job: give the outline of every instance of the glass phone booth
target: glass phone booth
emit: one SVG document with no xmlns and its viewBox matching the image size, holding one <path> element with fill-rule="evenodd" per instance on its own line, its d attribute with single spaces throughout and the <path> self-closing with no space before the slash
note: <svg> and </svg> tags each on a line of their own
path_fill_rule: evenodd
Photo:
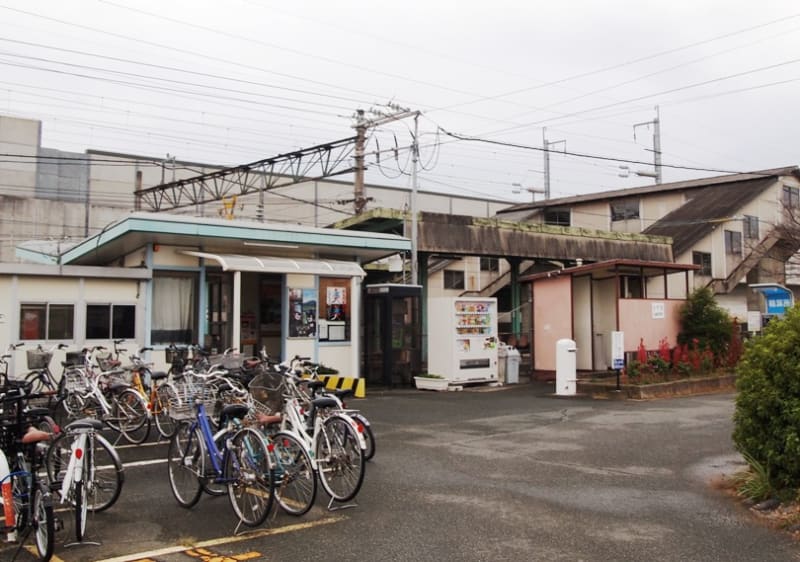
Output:
<svg viewBox="0 0 800 562">
<path fill-rule="evenodd" d="M 422 287 L 418 285 L 384 284 L 366 286 L 365 321 L 365 376 L 367 383 L 389 386 L 413 385 L 413 377 L 420 373 L 422 351 L 421 346 L 421 301 Z"/>
</svg>

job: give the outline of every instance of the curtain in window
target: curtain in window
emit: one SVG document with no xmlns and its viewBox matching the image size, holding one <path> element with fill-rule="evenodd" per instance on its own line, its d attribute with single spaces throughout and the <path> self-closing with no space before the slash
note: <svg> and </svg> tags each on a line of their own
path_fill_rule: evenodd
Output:
<svg viewBox="0 0 800 562">
<path fill-rule="evenodd" d="M 189 344 L 194 343 L 193 338 L 194 316 L 194 279 L 187 277 L 154 277 L 153 282 L 153 294 L 152 329 L 151 344 L 165 344 L 176 343 Z"/>
</svg>

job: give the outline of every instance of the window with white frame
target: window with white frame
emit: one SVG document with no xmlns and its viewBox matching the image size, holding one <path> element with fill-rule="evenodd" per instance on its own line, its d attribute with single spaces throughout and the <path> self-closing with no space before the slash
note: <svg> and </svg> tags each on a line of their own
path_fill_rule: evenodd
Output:
<svg viewBox="0 0 800 562">
<path fill-rule="evenodd" d="M 711 254 L 707 252 L 702 252 L 694 251 L 692 254 L 693 265 L 699 265 L 700 269 L 696 271 L 696 275 L 711 276 L 712 270 Z"/>
<path fill-rule="evenodd" d="M 786 185 L 784 184 L 782 192 L 782 202 L 785 207 L 790 208 L 795 208 L 800 206 L 800 188 Z"/>
<path fill-rule="evenodd" d="M 638 198 L 627 198 L 610 202 L 611 220 L 613 222 L 632 219 L 638 219 L 640 216 L 640 202 Z"/>
<path fill-rule="evenodd" d="M 726 254 L 733 255 L 741 255 L 742 251 L 742 233 L 736 231 L 724 230 L 725 242 L 725 248 Z"/>
<path fill-rule="evenodd" d="M 480 270 L 490 272 L 499 272 L 499 259 L 491 257 L 480 257 Z"/>
<path fill-rule="evenodd" d="M 465 276 L 463 271 L 459 270 L 444 270 L 444 289 L 450 289 L 463 290 L 465 287 Z"/>
<path fill-rule="evenodd" d="M 21 340 L 74 340 L 74 305 L 70 304 L 38 303 L 22 303 L 20 307 L 20 325 L 19 336 Z"/>
<path fill-rule="evenodd" d="M 86 339 L 135 339 L 135 305 L 103 304 L 89 304 L 86 308 Z"/>
<path fill-rule="evenodd" d="M 160 272 L 156 271 L 153 278 L 151 332 L 151 344 L 156 345 L 182 344 L 187 345 L 196 343 L 197 333 L 197 316 L 196 312 L 197 300 L 197 275 L 193 273 L 169 272 Z"/>
<path fill-rule="evenodd" d="M 744 237 L 747 239 L 759 239 L 759 220 L 757 216 L 745 215 L 743 221 L 743 225 Z"/>
<path fill-rule="evenodd" d="M 544 223 L 546 224 L 558 226 L 571 226 L 571 212 L 570 208 L 562 208 L 554 207 L 552 208 L 546 208 L 543 213 L 544 219 Z"/>
</svg>

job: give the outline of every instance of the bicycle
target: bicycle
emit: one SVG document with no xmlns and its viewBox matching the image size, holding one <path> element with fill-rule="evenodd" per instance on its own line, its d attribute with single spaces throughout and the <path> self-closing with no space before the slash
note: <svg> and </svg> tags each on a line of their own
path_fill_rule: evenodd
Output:
<svg viewBox="0 0 800 562">
<path fill-rule="evenodd" d="M 59 390 L 59 382 L 50 370 L 50 365 L 54 352 L 68 347 L 66 344 L 58 343 L 45 350 L 40 343 L 36 349 L 31 349 L 27 350 L 26 355 L 28 372 L 25 376 L 24 380 L 31 383 L 31 392 L 38 393 L 48 391 L 53 392 Z M 24 344 L 18 344 L 19 347 Z"/>
<path fill-rule="evenodd" d="M 338 408 L 339 403 L 332 397 L 323 397 L 310 399 L 297 387 L 308 382 L 289 370 L 289 365 L 278 363 L 277 367 L 285 378 L 283 385 L 284 401 L 280 424 L 280 429 L 300 439 L 306 449 L 313 452 L 313 460 L 320 483 L 331 499 L 330 509 L 334 501 L 344 502 L 352 500 L 357 494 L 362 486 L 365 473 L 365 462 L 364 453 L 366 446 L 363 435 L 363 427 L 358 424 L 346 413 Z"/>
<path fill-rule="evenodd" d="M 30 385 L 7 384 L 0 389 L 0 487 L 4 526 L 7 532 L 6 539 L 10 542 L 20 542 L 14 559 L 24 545 L 29 535 L 33 533 L 39 559 L 46 562 L 53 556 L 56 522 L 49 487 L 40 478 L 42 450 L 39 444 L 50 439 L 51 434 L 35 428 L 33 424 L 49 412 L 44 408 L 29 408 L 27 401 L 42 397 L 30 392 Z M 10 355 L 4 355 L 1 361 L 5 362 Z M 22 430 L 27 426 L 27 431 Z"/>
<path fill-rule="evenodd" d="M 91 369 L 91 355 L 93 351 L 106 349 L 102 346 L 96 346 L 90 350 L 86 348 L 82 349 L 83 359 L 83 367 L 74 367 L 65 373 L 65 386 L 67 393 L 63 402 L 70 416 L 75 418 L 81 413 L 91 413 L 132 444 L 141 444 L 149 432 L 149 421 L 146 403 L 139 393 L 131 388 L 129 383 L 113 378 L 124 374 L 124 370 L 118 369 L 96 373 Z"/>
<path fill-rule="evenodd" d="M 249 385 L 248 417 L 261 427 L 270 444 L 275 468 L 275 497 L 278 504 L 287 514 L 298 516 L 308 513 L 316 500 L 317 490 L 316 464 L 304 439 L 288 431 L 277 431 L 273 429 L 281 424 L 281 415 L 275 413 L 282 410 L 282 403 L 280 373 L 265 371 L 253 378 Z"/>
<path fill-rule="evenodd" d="M 169 380 L 169 374 L 161 371 L 151 371 L 149 365 L 141 358 L 141 354 L 151 351 L 151 347 L 143 347 L 136 353 L 128 355 L 132 365 L 124 367 L 131 372 L 131 388 L 140 394 L 146 403 L 148 417 L 155 425 L 160 436 L 165 439 L 170 439 L 176 430 L 176 425 L 169 411 L 170 403 L 175 401 L 176 393 L 175 387 Z M 117 346 L 125 340 L 114 340 L 115 357 L 128 351 Z M 148 437 L 145 435 L 144 440 Z"/>
<path fill-rule="evenodd" d="M 306 386 L 310 392 L 309 399 L 324 396 L 334 398 L 338 403 L 336 409 L 340 409 L 351 417 L 361 426 L 365 444 L 364 459 L 369 462 L 374 456 L 376 451 L 375 437 L 370 423 L 366 416 L 357 410 L 347 407 L 345 399 L 354 393 L 351 389 L 342 389 L 331 392 L 320 378 L 318 372 L 321 364 L 312 362 L 307 358 L 296 356 L 290 363 L 292 369 L 302 368 L 302 372 L 310 379 Z"/>
<path fill-rule="evenodd" d="M 192 381 L 178 385 L 179 402 L 170 410 L 174 416 L 188 418 L 181 421 L 170 442 L 168 456 L 168 469 L 171 491 L 181 507 L 192 508 L 198 501 L 206 483 L 224 484 L 227 488 L 230 503 L 240 522 L 248 526 L 258 526 L 266 519 L 274 501 L 274 470 L 265 440 L 259 432 L 241 423 L 248 411 L 247 404 L 232 404 L 222 407 L 219 423 L 220 431 L 214 436 L 205 407 L 215 403 L 218 398 L 211 385 L 198 385 Z"/>
<path fill-rule="evenodd" d="M 78 542 L 83 541 L 86 529 L 88 512 L 99 512 L 110 508 L 118 499 L 124 483 L 123 466 L 115 449 L 99 432 L 104 426 L 102 421 L 91 418 L 74 421 L 65 427 L 61 435 L 48 447 L 45 458 L 45 466 L 51 487 L 59 491 L 60 503 L 73 505 L 75 518 L 75 537 Z"/>
<path fill-rule="evenodd" d="M 0 357 L 0 389 L 8 388 L 9 386 L 19 382 L 15 379 L 12 379 L 8 374 L 9 365 L 8 361 L 12 356 L 13 352 L 24 344 L 10 344 L 7 350 L 7 352 Z"/>
</svg>

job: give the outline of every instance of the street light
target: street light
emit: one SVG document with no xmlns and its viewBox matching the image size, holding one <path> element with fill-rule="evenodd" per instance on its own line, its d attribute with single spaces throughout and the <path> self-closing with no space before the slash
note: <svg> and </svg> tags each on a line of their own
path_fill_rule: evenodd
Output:
<svg viewBox="0 0 800 562">
<path fill-rule="evenodd" d="M 521 183 L 513 183 L 511 184 L 515 189 L 512 190 L 512 193 L 517 194 L 522 193 L 523 191 L 531 193 L 531 202 L 535 202 L 535 194 L 538 193 L 542 194 L 546 194 L 546 190 L 542 188 L 530 187 L 523 187 Z"/>
</svg>

